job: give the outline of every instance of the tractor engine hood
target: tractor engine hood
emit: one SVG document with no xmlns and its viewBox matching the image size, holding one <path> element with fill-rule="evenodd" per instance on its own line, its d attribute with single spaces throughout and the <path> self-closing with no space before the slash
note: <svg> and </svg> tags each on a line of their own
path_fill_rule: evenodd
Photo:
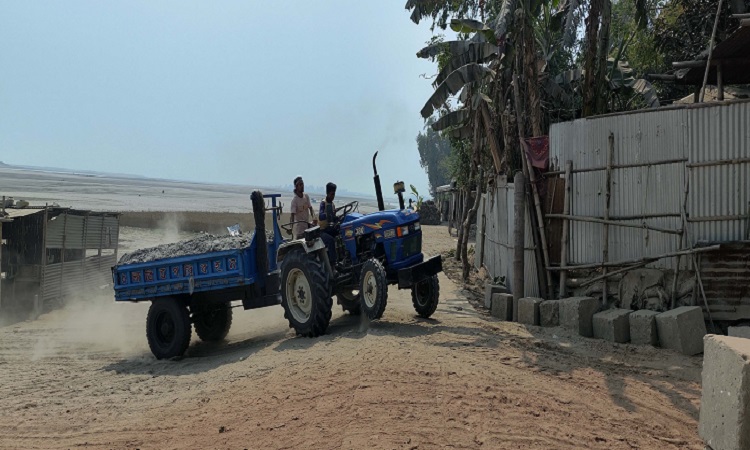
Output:
<svg viewBox="0 0 750 450">
<path fill-rule="evenodd" d="M 348 214 L 341 225 L 342 229 L 363 226 L 370 230 L 388 229 L 414 222 L 419 220 L 419 214 L 411 210 L 399 210 L 398 209 L 381 211 L 365 215 L 354 213 Z"/>
</svg>

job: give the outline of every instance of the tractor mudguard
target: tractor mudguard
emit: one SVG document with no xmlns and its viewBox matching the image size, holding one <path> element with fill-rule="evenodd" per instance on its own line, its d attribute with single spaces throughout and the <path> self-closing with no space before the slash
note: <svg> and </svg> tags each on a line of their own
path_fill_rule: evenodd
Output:
<svg viewBox="0 0 750 450">
<path fill-rule="evenodd" d="M 440 254 L 429 259 L 409 267 L 398 270 L 398 289 L 404 289 L 410 288 L 414 285 L 442 271 L 442 260 Z"/>
</svg>

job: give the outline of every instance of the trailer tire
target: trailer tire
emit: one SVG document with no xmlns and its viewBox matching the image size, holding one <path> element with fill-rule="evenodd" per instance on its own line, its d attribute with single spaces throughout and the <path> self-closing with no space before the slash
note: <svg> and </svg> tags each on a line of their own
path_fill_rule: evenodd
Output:
<svg viewBox="0 0 750 450">
<path fill-rule="evenodd" d="M 414 308 L 418 315 L 424 318 L 429 318 L 435 311 L 439 302 L 439 283 L 437 275 L 433 275 L 427 279 L 416 284 L 412 287 L 411 292 L 412 300 Z"/>
<path fill-rule="evenodd" d="M 388 288 L 388 283 L 385 270 L 382 265 L 377 259 L 371 258 L 364 263 L 361 270 L 360 285 L 361 308 L 370 320 L 375 320 L 381 318 L 385 310 L 387 304 Z"/>
<path fill-rule="evenodd" d="M 196 333 L 202 341 L 221 341 L 226 337 L 230 329 L 232 322 L 232 309 L 229 303 L 216 304 L 201 306 L 193 309 L 193 321 Z"/>
<path fill-rule="evenodd" d="M 362 313 L 361 302 L 361 298 L 360 293 L 354 294 L 352 289 L 337 293 L 337 301 L 341 306 L 343 311 L 348 313 L 353 316 L 360 316 Z"/>
<path fill-rule="evenodd" d="M 300 249 L 294 249 L 287 254 L 281 264 L 281 285 L 282 305 L 285 311 L 284 316 L 288 321 L 290 327 L 295 329 L 297 334 L 306 337 L 315 337 L 325 334 L 331 319 L 332 311 L 332 301 L 329 284 L 329 275 L 322 262 L 317 259 L 314 254 L 307 254 Z"/>
<path fill-rule="evenodd" d="M 185 303 L 175 298 L 162 298 L 152 302 L 147 317 L 146 333 L 149 346 L 156 359 L 165 359 L 182 356 L 189 346 L 192 330 L 188 309 Z"/>
</svg>

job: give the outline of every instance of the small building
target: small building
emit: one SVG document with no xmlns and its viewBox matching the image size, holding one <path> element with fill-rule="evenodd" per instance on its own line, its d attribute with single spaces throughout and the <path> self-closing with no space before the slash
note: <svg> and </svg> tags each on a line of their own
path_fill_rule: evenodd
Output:
<svg viewBox="0 0 750 450">
<path fill-rule="evenodd" d="M 0 213 L 0 318 L 12 317 L 22 319 L 64 303 L 66 299 L 89 289 L 111 284 L 111 267 L 116 264 L 119 229 L 119 214 L 47 206 L 43 207 L 4 208 Z"/>
</svg>

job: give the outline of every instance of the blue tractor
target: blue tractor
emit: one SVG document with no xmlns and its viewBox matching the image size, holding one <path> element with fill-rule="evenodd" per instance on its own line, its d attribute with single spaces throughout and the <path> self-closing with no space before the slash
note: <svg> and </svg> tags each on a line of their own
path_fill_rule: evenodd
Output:
<svg viewBox="0 0 750 450">
<path fill-rule="evenodd" d="M 300 335 L 314 337 L 325 333 L 330 321 L 334 295 L 343 309 L 353 315 L 363 314 L 370 320 L 380 319 L 386 309 L 389 285 L 397 285 L 398 289 L 410 289 L 414 309 L 420 317 L 428 318 L 435 312 L 439 301 L 439 286 L 437 274 L 442 271 L 442 261 L 439 255 L 426 259 L 422 252 L 422 235 L 418 213 L 404 207 L 404 182 L 394 183 L 394 190 L 399 200 L 399 209 L 385 210 L 381 186 L 376 166 L 377 151 L 373 157 L 374 180 L 379 212 L 364 214 L 356 212 L 358 202 L 351 202 L 336 209 L 338 219 L 336 226 L 335 241 L 338 262 L 332 267 L 320 235 L 322 231 L 318 226 L 306 230 L 304 238 L 285 242 L 278 247 L 277 262 L 280 268 L 280 287 L 282 302 L 289 325 Z"/>
</svg>

